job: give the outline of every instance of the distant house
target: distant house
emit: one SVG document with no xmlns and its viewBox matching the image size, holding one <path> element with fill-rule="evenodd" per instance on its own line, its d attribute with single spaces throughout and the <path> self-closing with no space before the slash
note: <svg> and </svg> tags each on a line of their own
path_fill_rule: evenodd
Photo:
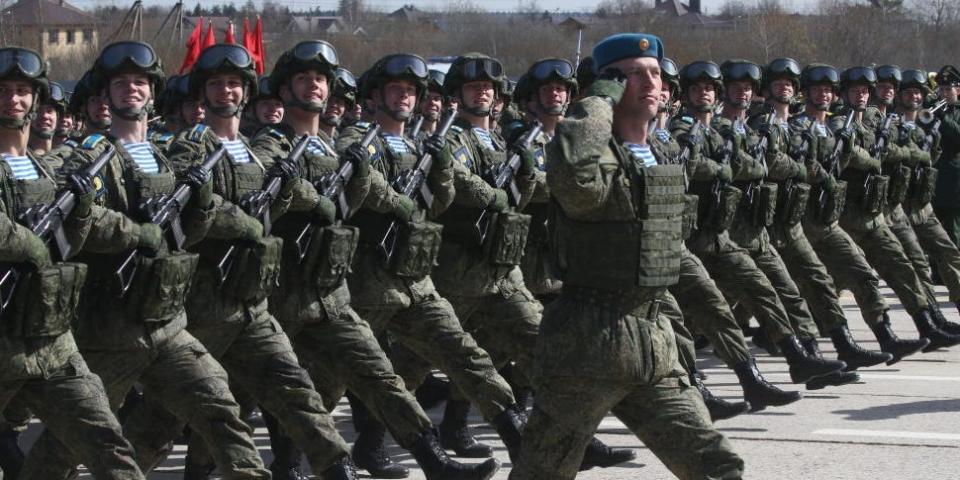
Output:
<svg viewBox="0 0 960 480">
<path fill-rule="evenodd" d="M 9 43 L 35 49 L 45 58 L 85 54 L 92 50 L 98 49 L 100 21 L 92 15 L 63 1 L 37 0 L 21 0 L 1 12 L 5 37 Z"/>
<path fill-rule="evenodd" d="M 285 30 L 291 33 L 304 34 L 327 35 L 347 33 L 355 33 L 355 29 L 350 29 L 349 27 L 341 16 L 293 16 L 287 26 Z"/>
<path fill-rule="evenodd" d="M 654 8 L 671 16 L 678 17 L 688 14 L 702 14 L 701 0 L 689 0 L 688 4 L 684 4 L 677 0 L 655 0 Z"/>
</svg>

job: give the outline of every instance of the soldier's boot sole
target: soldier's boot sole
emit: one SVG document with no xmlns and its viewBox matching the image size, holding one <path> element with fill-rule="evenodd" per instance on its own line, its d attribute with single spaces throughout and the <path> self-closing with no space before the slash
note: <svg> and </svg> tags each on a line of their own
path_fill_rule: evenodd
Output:
<svg viewBox="0 0 960 480">
<path fill-rule="evenodd" d="M 858 374 L 854 372 L 835 371 L 833 374 L 824 376 L 817 377 L 806 383 L 806 388 L 809 390 L 819 390 L 829 386 L 839 386 L 857 382 L 861 379 Z"/>
</svg>

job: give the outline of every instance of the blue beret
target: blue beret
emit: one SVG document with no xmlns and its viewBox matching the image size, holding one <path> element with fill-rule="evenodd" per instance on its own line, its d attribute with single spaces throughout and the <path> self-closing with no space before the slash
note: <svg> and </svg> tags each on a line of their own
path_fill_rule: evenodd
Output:
<svg viewBox="0 0 960 480">
<path fill-rule="evenodd" d="M 664 56 L 664 49 L 661 41 L 657 36 L 639 33 L 623 33 L 607 37 L 595 46 L 593 50 L 593 55 L 595 63 L 595 70 L 599 72 L 606 66 L 621 59 L 637 57 L 651 57 L 661 61 Z"/>
</svg>

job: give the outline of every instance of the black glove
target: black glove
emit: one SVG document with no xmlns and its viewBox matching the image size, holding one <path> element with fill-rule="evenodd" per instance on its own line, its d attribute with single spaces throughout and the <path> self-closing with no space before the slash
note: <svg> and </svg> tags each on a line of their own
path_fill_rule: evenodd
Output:
<svg viewBox="0 0 960 480">
<path fill-rule="evenodd" d="M 529 148 L 525 148 L 523 144 L 519 141 L 510 147 L 510 152 L 519 155 L 521 162 L 518 172 L 520 176 L 527 177 L 531 176 L 537 168 L 536 158 L 533 153 Z"/>
<path fill-rule="evenodd" d="M 284 159 L 276 162 L 271 166 L 267 173 L 268 176 L 273 177 L 279 177 L 282 182 L 282 193 L 285 195 L 290 193 L 295 183 L 294 181 L 299 175 L 298 169 L 295 164 Z"/>
<path fill-rule="evenodd" d="M 192 193 L 191 198 L 196 206 L 203 208 L 209 207 L 213 200 L 213 192 L 210 172 L 205 172 L 200 166 L 191 166 L 185 172 L 183 176 L 183 181 L 192 188 Z"/>
<path fill-rule="evenodd" d="M 344 151 L 343 156 L 345 160 L 351 162 L 354 167 L 354 173 L 359 177 L 364 177 L 369 174 L 370 160 L 370 154 L 368 150 L 358 142 L 351 145 Z"/>
<path fill-rule="evenodd" d="M 95 192 L 91 177 L 80 173 L 75 173 L 68 176 L 67 181 L 68 188 L 76 196 L 76 204 L 74 210 L 74 214 L 80 217 L 84 217 L 89 214 L 91 208 L 95 198 Z"/>
<path fill-rule="evenodd" d="M 442 152 L 446 145 L 446 138 L 436 135 L 431 135 L 423 141 L 423 147 L 424 151 L 432 156 L 435 160 L 440 157 Z"/>
</svg>

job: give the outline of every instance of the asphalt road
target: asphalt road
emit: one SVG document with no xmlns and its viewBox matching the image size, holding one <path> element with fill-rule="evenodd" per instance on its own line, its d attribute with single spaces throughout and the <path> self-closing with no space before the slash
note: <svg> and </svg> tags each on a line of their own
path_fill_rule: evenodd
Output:
<svg viewBox="0 0 960 480">
<path fill-rule="evenodd" d="M 730 440 L 747 465 L 746 479 L 957 479 L 960 474 L 960 346 L 949 350 L 915 355 L 893 366 L 884 366 L 861 370 L 862 383 L 804 393 L 804 399 L 794 404 L 720 422 L 717 426 Z M 599 435 L 607 444 L 635 449 L 638 456 L 635 462 L 621 467 L 583 472 L 577 477 L 584 480 L 647 479 L 674 478 L 649 450 L 614 417 L 610 415 L 600 426 Z M 741 393 L 736 377 L 707 350 L 700 350 L 699 367 L 708 374 L 707 385 L 720 398 L 737 399 Z M 788 370 L 783 358 L 772 358 L 754 349 L 761 370 L 767 379 L 789 389 L 799 389 L 789 383 Z M 496 455 L 505 466 L 494 479 L 506 479 L 510 465 L 506 452 L 494 433 L 474 412 L 472 422 L 478 438 L 496 446 Z M 876 349 L 876 342 L 848 294 L 842 298 L 855 337 L 865 346 Z M 910 319 L 889 289 L 885 289 L 895 330 L 903 337 L 917 337 Z M 174 454 L 150 479 L 181 479 L 185 447 L 178 445 Z M 343 434 L 350 442 L 354 437 L 347 404 L 344 400 L 333 413 Z M 409 454 L 393 445 L 394 458 L 411 468 L 411 479 L 424 479 Z M 261 423 L 256 425 L 255 440 L 266 462 L 270 462 L 269 443 L 265 429 Z M 938 292 L 947 317 L 958 321 L 957 310 L 947 301 L 945 291 L 941 287 Z M 33 424 L 25 440 L 27 446 L 35 437 L 40 425 Z M 820 342 L 825 354 L 832 355 L 835 350 L 826 338 Z M 442 407 L 428 412 L 439 423 Z"/>
</svg>

